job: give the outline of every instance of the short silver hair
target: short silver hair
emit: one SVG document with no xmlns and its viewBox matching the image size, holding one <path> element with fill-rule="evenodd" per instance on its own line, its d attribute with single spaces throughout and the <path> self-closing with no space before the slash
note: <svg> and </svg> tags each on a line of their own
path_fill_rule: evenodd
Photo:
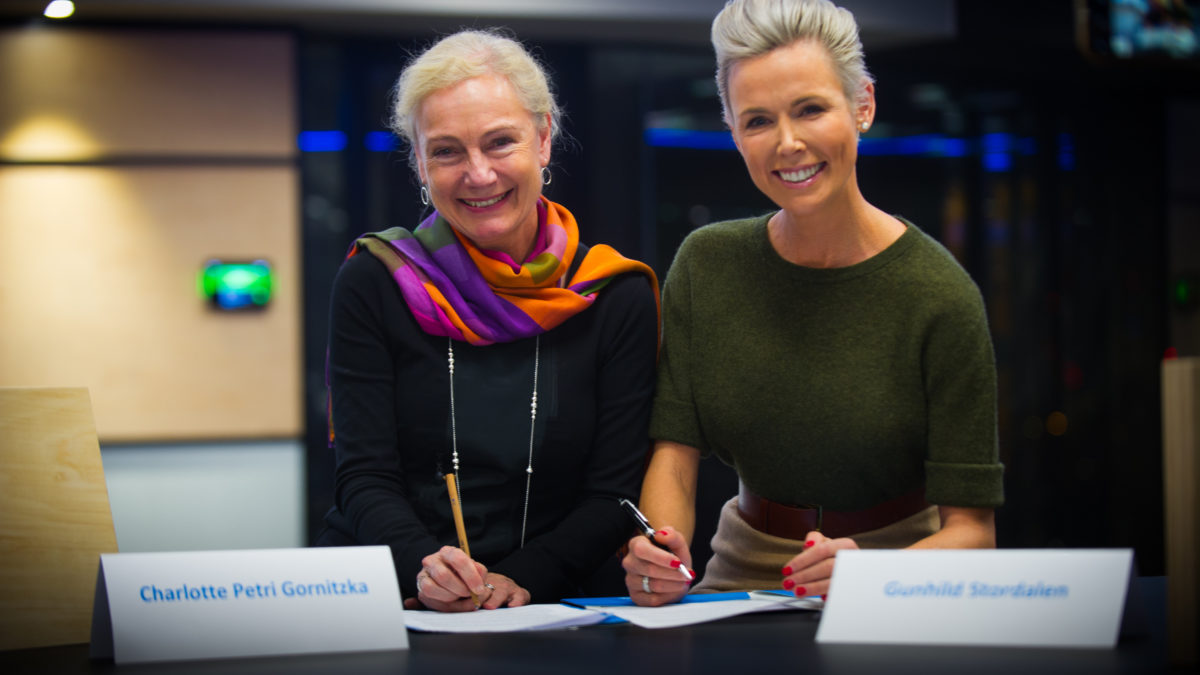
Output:
<svg viewBox="0 0 1200 675">
<path fill-rule="evenodd" d="M 851 12 L 835 5 L 829 0 L 729 0 L 712 23 L 711 38 L 717 61 L 716 79 L 724 117 L 728 124 L 731 120 L 728 93 L 728 84 L 731 67 L 735 64 L 802 40 L 813 40 L 822 46 L 830 56 L 846 97 L 853 104 L 860 100 L 873 79 L 866 67 L 858 26 Z"/>
<path fill-rule="evenodd" d="M 553 95 L 545 69 L 518 41 L 497 29 L 464 30 L 442 38 L 412 59 L 404 68 L 394 88 L 390 128 L 410 145 L 409 164 L 416 170 L 416 147 L 417 143 L 416 114 L 418 108 L 427 97 L 437 91 L 477 76 L 495 74 L 505 77 L 513 87 L 520 102 L 533 117 L 536 128 L 544 130 L 549 113 L 552 138 L 559 137 L 562 113 Z"/>
</svg>

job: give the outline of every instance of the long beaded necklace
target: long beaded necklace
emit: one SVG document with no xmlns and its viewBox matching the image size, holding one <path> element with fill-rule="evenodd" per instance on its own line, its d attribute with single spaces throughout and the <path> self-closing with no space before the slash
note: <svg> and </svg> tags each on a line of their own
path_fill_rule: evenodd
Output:
<svg viewBox="0 0 1200 675">
<path fill-rule="evenodd" d="M 532 466 L 535 425 L 537 413 L 537 390 L 540 359 L 540 335 L 535 337 L 535 354 L 533 384 L 530 407 L 531 417 L 527 466 L 525 470 L 526 476 L 525 496 L 520 545 L 524 547 L 530 496 L 531 480 L 533 472 Z M 448 351 L 449 391 L 452 434 L 452 469 L 455 476 L 459 479 L 459 457 L 457 447 L 457 442 L 454 385 L 455 359 L 452 339 L 448 338 Z M 460 504 L 462 503 L 461 486 L 463 481 L 455 480 L 458 493 L 457 497 Z"/>
</svg>

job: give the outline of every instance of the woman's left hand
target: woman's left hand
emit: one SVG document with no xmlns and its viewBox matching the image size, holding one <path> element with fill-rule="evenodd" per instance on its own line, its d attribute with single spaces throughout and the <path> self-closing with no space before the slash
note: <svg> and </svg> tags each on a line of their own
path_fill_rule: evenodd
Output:
<svg viewBox="0 0 1200 675">
<path fill-rule="evenodd" d="M 805 550 L 788 562 L 781 571 L 783 576 L 782 585 L 784 589 L 791 591 L 798 597 L 827 594 L 834 566 L 835 555 L 840 550 L 854 550 L 859 548 L 851 538 L 831 539 L 814 530 L 808 534 L 805 540 Z"/>
</svg>

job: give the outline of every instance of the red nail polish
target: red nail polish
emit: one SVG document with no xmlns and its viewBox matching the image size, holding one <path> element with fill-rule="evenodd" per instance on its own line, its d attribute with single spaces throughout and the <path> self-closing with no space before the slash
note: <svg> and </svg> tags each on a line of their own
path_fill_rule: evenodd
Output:
<svg viewBox="0 0 1200 675">
<path fill-rule="evenodd" d="M 657 534 L 658 534 L 665 537 L 666 536 L 668 536 L 668 533 L 665 531 L 658 531 Z"/>
<path fill-rule="evenodd" d="M 827 600 L 827 593 L 826 595 L 822 595 L 821 598 L 823 601 Z"/>
<path fill-rule="evenodd" d="M 678 560 L 672 560 L 669 566 L 673 568 L 674 569 L 678 569 L 682 563 Z"/>
<path fill-rule="evenodd" d="M 783 576 L 789 576 L 793 574 L 793 570 L 791 566 L 783 567 L 781 572 Z"/>
<path fill-rule="evenodd" d="M 815 545 L 815 541 L 811 540 L 809 540 L 805 542 L 805 547 L 811 547 Z"/>
<path fill-rule="evenodd" d="M 784 579 L 782 584 L 783 588 L 788 590 L 792 589 L 795 585 L 794 581 L 790 579 Z"/>
<path fill-rule="evenodd" d="M 804 597 L 806 594 L 806 590 L 804 586 L 795 587 L 794 594 L 797 597 Z"/>
</svg>

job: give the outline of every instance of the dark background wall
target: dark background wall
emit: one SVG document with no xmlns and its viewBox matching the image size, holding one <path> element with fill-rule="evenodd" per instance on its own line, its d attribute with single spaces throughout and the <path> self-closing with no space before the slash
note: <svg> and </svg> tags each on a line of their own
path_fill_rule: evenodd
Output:
<svg viewBox="0 0 1200 675">
<path fill-rule="evenodd" d="M 1167 267 L 1169 195 L 1168 149 L 1198 142 L 1194 122 L 1167 110 L 1188 109 L 1200 96 L 1200 67 L 1148 59 L 1123 63 L 1089 58 L 1075 40 L 1075 2 L 957 3 L 957 37 L 919 45 L 874 48 L 866 39 L 867 59 L 878 82 L 878 123 L 863 142 L 859 178 L 868 200 L 905 216 L 945 242 L 983 289 L 993 330 L 999 370 L 1001 453 L 1006 466 L 1007 504 L 998 511 L 999 542 L 1004 547 L 1134 547 L 1142 573 L 1163 573 L 1159 364 L 1168 346 L 1195 353 L 1195 345 L 1171 345 L 1171 322 L 1191 320 L 1195 306 L 1173 301 L 1169 291 L 1177 276 Z M 648 262 L 663 275 L 681 239 L 699 224 L 771 209 L 750 182 L 734 150 L 667 147 L 647 136 L 648 127 L 721 131 L 710 49 L 620 41 L 563 42 L 541 36 L 529 40 L 551 68 L 573 141 L 556 150 L 549 196 L 574 210 L 587 241 L 608 243 Z M 343 151 L 303 154 L 310 526 L 315 531 L 328 504 L 333 455 L 324 445 L 323 357 L 329 284 L 348 243 L 360 232 L 416 223 L 421 211 L 403 153 L 370 151 L 354 140 L 384 127 L 388 91 L 410 50 L 428 43 L 430 34 L 373 39 L 308 31 L 300 34 L 301 127 L 313 130 L 341 129 L 351 141 Z M 702 470 L 701 513 L 710 513 L 737 488 L 728 468 L 707 461 Z M 1177 252 L 1173 269 L 1196 268 L 1197 252 Z M 703 514 L 696 544 L 698 557 L 707 557 L 707 537 Z"/>
</svg>

